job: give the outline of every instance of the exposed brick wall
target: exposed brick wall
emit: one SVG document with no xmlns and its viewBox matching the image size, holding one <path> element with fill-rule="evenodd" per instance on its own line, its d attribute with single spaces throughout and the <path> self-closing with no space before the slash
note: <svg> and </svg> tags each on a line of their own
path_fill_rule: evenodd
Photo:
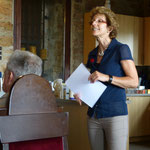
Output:
<svg viewBox="0 0 150 150">
<path fill-rule="evenodd" d="M 0 71 L 2 71 L 3 72 L 9 57 L 11 54 L 13 50 L 13 31 L 12 14 L 12 8 L 13 4 L 11 3 L 14 1 L 10 0 L 0 0 L 0 45 L 2 48 L 2 60 L 0 60 Z"/>
</svg>

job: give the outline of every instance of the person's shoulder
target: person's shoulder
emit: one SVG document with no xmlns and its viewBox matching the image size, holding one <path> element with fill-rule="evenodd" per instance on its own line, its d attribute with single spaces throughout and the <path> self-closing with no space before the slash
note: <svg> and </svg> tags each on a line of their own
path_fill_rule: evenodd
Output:
<svg viewBox="0 0 150 150">
<path fill-rule="evenodd" d="M 129 50 L 130 49 L 128 45 L 119 41 L 116 40 L 116 43 L 115 48 L 119 51 L 121 51 L 122 49 L 126 50 L 124 49 Z"/>
<path fill-rule="evenodd" d="M 133 60 L 131 51 L 128 45 L 120 42 L 117 42 L 115 50 L 116 48 L 117 52 L 116 50 L 117 54 L 120 54 L 117 56 L 120 56 L 121 60 L 125 60 L 129 59 Z"/>
</svg>

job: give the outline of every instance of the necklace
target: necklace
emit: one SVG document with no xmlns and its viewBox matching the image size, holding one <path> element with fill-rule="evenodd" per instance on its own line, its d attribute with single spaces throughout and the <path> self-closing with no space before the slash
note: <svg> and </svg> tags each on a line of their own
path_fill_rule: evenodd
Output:
<svg viewBox="0 0 150 150">
<path fill-rule="evenodd" d="M 104 51 L 100 51 L 99 53 L 98 51 L 98 56 L 104 56 Z"/>
</svg>

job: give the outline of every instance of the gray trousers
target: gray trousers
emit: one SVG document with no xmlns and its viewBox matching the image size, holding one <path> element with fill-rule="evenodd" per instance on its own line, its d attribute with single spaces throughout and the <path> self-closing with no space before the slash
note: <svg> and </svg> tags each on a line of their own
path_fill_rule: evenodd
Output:
<svg viewBox="0 0 150 150">
<path fill-rule="evenodd" d="M 126 150 L 127 145 L 128 131 L 128 115 L 124 115 L 126 116 L 120 116 L 108 118 L 102 118 L 98 119 L 94 118 L 89 118 L 88 116 L 88 132 L 91 148 L 91 150 Z"/>
</svg>

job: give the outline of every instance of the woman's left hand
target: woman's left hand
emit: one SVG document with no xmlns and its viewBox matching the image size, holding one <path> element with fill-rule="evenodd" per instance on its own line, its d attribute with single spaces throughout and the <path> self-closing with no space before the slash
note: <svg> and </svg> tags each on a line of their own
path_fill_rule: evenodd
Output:
<svg viewBox="0 0 150 150">
<path fill-rule="evenodd" d="M 105 74 L 101 73 L 97 71 L 93 72 L 89 77 L 88 79 L 91 83 L 95 83 L 93 82 L 100 80 L 98 81 L 107 82 L 109 80 L 109 76 Z"/>
</svg>

